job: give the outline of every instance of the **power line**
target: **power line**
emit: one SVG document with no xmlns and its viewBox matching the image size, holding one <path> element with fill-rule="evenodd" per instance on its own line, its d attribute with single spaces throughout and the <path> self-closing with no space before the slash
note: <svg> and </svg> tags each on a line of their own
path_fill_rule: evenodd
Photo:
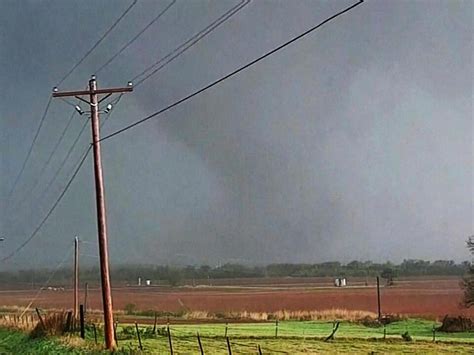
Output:
<svg viewBox="0 0 474 355">
<path fill-rule="evenodd" d="M 21 206 L 28 198 L 38 185 L 46 169 L 49 165 L 53 156 L 56 152 L 64 137 L 68 128 L 69 128 L 76 113 L 75 109 L 71 115 L 66 125 L 60 135 L 48 157 L 47 161 L 45 163 L 42 167 L 40 171 L 37 175 L 36 181 L 24 196 L 23 200 L 19 202 L 19 206 Z"/>
<path fill-rule="evenodd" d="M 33 298 L 32 298 L 27 306 L 20 315 L 20 318 L 29 310 L 31 306 L 37 299 L 41 293 L 51 281 L 57 272 L 70 256 L 73 247 L 70 247 L 63 258 L 57 265 L 44 284 L 40 287 L 38 291 Z"/>
<path fill-rule="evenodd" d="M 306 31 L 272 50 L 239 68 L 219 79 L 191 94 L 160 110 L 136 122 L 114 132 L 99 140 L 102 141 L 111 138 L 153 118 L 186 101 L 213 87 L 223 81 L 233 76 L 264 59 L 294 42 L 304 37 L 332 20 L 358 6 L 365 1 L 361 0 L 359 2 L 352 5 L 330 17 Z M 1 262 L 9 259 L 17 253 L 33 239 L 50 216 L 63 197 L 82 166 L 92 146 L 89 146 L 66 186 L 45 217 L 29 237 L 16 249 L 12 253 L 0 260 Z M 79 135 L 80 136 L 85 126 L 84 126 Z"/>
<path fill-rule="evenodd" d="M 80 253 L 80 256 L 82 256 L 94 258 L 98 259 L 101 258 L 97 255 L 82 253 Z"/>
<path fill-rule="evenodd" d="M 133 2 L 120 16 L 106 31 L 84 55 L 64 76 L 58 83 L 56 86 L 60 86 L 73 72 L 98 46 L 109 34 L 121 21 L 130 11 L 136 4 L 138 0 L 134 0 Z"/>
<path fill-rule="evenodd" d="M 134 78 L 141 76 L 167 59 L 167 61 L 159 67 L 154 70 L 145 77 L 140 80 L 138 84 L 142 83 L 190 48 L 239 11 L 251 1 L 249 0 L 243 0 L 205 28 L 194 35 L 167 55 L 156 62 Z M 131 9 L 135 5 L 136 1 L 134 1 L 130 6 L 102 37 L 83 57 L 61 81 L 58 85 L 62 83 L 72 72 L 99 44 Z M 130 41 L 113 57 L 100 68 L 99 71 L 101 70 L 112 61 L 132 43 L 166 12 L 175 2 L 177 0 L 174 0 L 153 20 Z M 57 172 L 46 188 L 41 197 L 47 192 L 59 173 L 72 151 L 84 129 L 84 126 L 81 132 L 66 156 Z M 47 163 L 43 167 L 39 175 L 41 176 L 45 169 L 51 159 L 52 155 L 50 155 Z M 38 181 L 30 191 L 34 190 L 38 184 Z M 64 131 L 59 141 L 60 142 L 65 133 Z M 48 109 L 51 100 L 51 98 L 48 103 Z M 69 106 L 74 104 L 68 102 Z M 53 152 L 57 150 L 56 147 Z M 17 182 L 16 180 L 15 187 Z"/>
<path fill-rule="evenodd" d="M 243 0 L 205 28 L 197 33 L 173 51 L 153 65 L 152 67 L 173 55 L 175 53 L 184 46 L 189 45 L 166 62 L 166 63 L 143 79 L 142 78 L 141 83 L 162 68 L 200 40 L 210 33 L 221 24 L 227 20 L 250 2 L 250 0 Z M 48 191 L 55 181 L 77 143 L 85 128 L 85 125 L 84 125 L 75 140 L 52 179 L 48 184 L 46 188 L 38 199 L 41 200 Z M 143 33 L 153 23 L 167 11 L 176 1 L 173 1 L 150 23 L 139 34 Z M 118 104 L 123 95 L 122 93 L 118 98 L 113 101 L 114 105 Z M 106 120 L 110 117 L 110 114 L 102 121 L 101 126 L 105 124 Z M 135 35 L 134 40 L 139 37 Z M 126 46 L 131 44 L 129 42 Z M 198 37 L 196 41 L 196 37 Z"/>
<path fill-rule="evenodd" d="M 89 145 L 88 149 L 82 157 L 80 161 L 73 174 L 64 188 L 48 212 L 39 224 L 27 239 L 22 243 L 11 253 L 5 257 L 0 260 L 3 262 L 11 258 L 24 248 L 37 234 L 49 218 L 64 196 L 77 175 L 79 171 L 86 159 L 90 150 L 91 150 L 92 145 Z"/>
<path fill-rule="evenodd" d="M 230 9 L 203 29 L 196 33 L 168 54 L 151 65 L 133 78 L 132 81 L 135 82 L 135 87 L 137 87 L 164 67 L 196 44 L 202 39 L 212 32 L 223 23 L 225 22 L 244 7 L 250 3 L 250 0 L 242 0 L 242 1 Z M 145 76 L 136 82 L 134 81 L 143 76 Z M 164 62 L 165 63 L 157 68 L 156 67 Z"/>
<path fill-rule="evenodd" d="M 68 151 L 52 178 L 49 182 L 46 187 L 37 199 L 38 202 L 42 200 L 42 199 L 46 194 L 54 183 L 62 170 L 80 139 L 87 126 L 88 121 L 86 120 L 80 130 L 73 143 L 70 147 Z M 122 94 L 115 99 L 110 101 L 113 105 L 117 105 L 122 97 Z M 101 123 L 102 128 L 107 120 L 112 114 L 115 111 L 111 111 L 104 119 Z M 71 167 L 74 169 L 75 164 Z M 70 173 L 66 175 L 67 177 Z"/>
<path fill-rule="evenodd" d="M 70 147 L 66 155 L 63 159 L 61 163 L 53 177 L 48 184 L 38 200 L 41 200 L 44 196 L 49 190 L 52 185 L 56 180 L 62 169 L 69 158 L 72 152 L 76 146 L 84 131 L 87 126 L 88 121 L 86 120 L 80 130 L 73 143 Z M 118 104 L 123 94 L 121 94 L 115 99 L 110 101 L 114 106 Z M 111 111 L 104 119 L 101 123 L 101 129 L 105 123 L 114 111 Z"/>
<path fill-rule="evenodd" d="M 64 98 L 61 98 L 61 100 L 70 106 L 75 108 L 76 106 L 77 105 Z"/>
<path fill-rule="evenodd" d="M 134 0 L 132 3 L 112 25 L 99 39 L 85 54 L 65 75 L 59 82 L 57 85 L 58 86 L 63 83 L 82 62 L 94 51 L 97 47 L 108 35 L 120 22 L 127 14 L 136 4 L 138 0 Z M 25 169 L 27 163 L 30 157 L 40 131 L 48 112 L 51 103 L 52 97 L 50 97 L 47 104 L 39 125 L 34 137 L 33 141 L 30 147 L 25 160 L 20 171 L 15 180 L 12 188 L 7 198 L 9 201 Z"/>
<path fill-rule="evenodd" d="M 80 130 L 73 143 L 70 147 L 68 151 L 52 178 L 46 187 L 41 194 L 38 200 L 42 200 L 42 199 L 46 194 L 57 178 L 64 166 L 66 162 L 69 158 L 71 154 L 78 142 L 87 126 L 88 121 L 86 120 Z"/>
<path fill-rule="evenodd" d="M 105 62 L 100 68 L 96 70 L 96 74 L 103 70 L 106 67 L 113 61 L 134 42 L 158 20 L 175 4 L 176 0 L 174 0 L 163 10 L 150 22 L 141 30 L 129 41 L 116 53 Z"/>
<path fill-rule="evenodd" d="M 237 69 L 221 78 L 185 97 L 162 109 L 131 124 L 108 135 L 102 138 L 100 141 L 106 140 L 124 132 L 149 120 L 194 97 L 233 76 L 268 57 L 278 51 L 302 38 L 334 19 L 356 7 L 363 3 L 365 0 L 359 0 L 359 2 L 352 5 L 325 20 L 299 35 L 293 38 L 281 45 Z"/>
<path fill-rule="evenodd" d="M 122 92 L 118 97 L 109 101 L 103 104 L 106 106 L 109 104 L 112 104 L 114 108 L 119 103 L 124 94 Z M 112 115 L 115 110 L 113 110 L 105 117 L 101 123 L 101 129 L 105 124 L 105 123 L 110 116 Z"/>
<path fill-rule="evenodd" d="M 33 139 L 21 168 L 16 178 L 15 179 L 13 186 L 7 198 L 7 201 L 9 201 L 21 177 L 30 158 L 34 147 L 46 117 L 50 107 L 52 98 L 51 96 L 48 101 L 42 116 L 40 120 L 40 122 Z"/>
<path fill-rule="evenodd" d="M 71 115 L 67 123 L 55 145 L 48 158 L 45 164 L 39 174 L 40 178 L 46 168 L 49 164 L 53 156 L 56 152 L 66 133 L 66 132 L 70 126 L 75 115 L 77 111 L 74 110 Z"/>
<path fill-rule="evenodd" d="M 76 145 L 84 130 L 87 125 L 87 121 L 86 121 L 73 144 L 70 148 L 65 158 L 62 162 L 59 168 L 53 178 L 49 183 L 47 187 L 40 196 L 37 200 L 40 201 L 45 194 L 56 179 L 69 157 L 72 151 Z M 81 168 L 85 159 L 91 148 L 91 145 L 88 145 L 85 150 L 82 154 L 80 159 L 77 164 L 73 165 L 73 170 L 65 176 L 69 176 L 72 172 L 72 176 L 66 185 L 62 193 L 59 198 L 59 201 L 65 193 L 72 181 L 75 177 Z M 123 95 L 124 94 L 121 94 L 115 99 L 111 101 L 115 106 L 119 103 Z M 101 123 L 101 128 L 103 127 L 108 118 L 110 118 L 114 111 L 111 111 L 111 113 L 107 115 Z M 44 220 L 33 234 L 25 243 L 25 245 L 30 241 L 41 227 L 45 220 Z M 48 214 L 46 220 L 59 202 L 58 200 L 57 200 Z M 6 260 L 12 256 L 12 254 L 0 260 L 1 261 Z M 25 246 L 23 244 L 20 249 Z M 16 250 L 13 254 L 17 252 Z"/>
</svg>

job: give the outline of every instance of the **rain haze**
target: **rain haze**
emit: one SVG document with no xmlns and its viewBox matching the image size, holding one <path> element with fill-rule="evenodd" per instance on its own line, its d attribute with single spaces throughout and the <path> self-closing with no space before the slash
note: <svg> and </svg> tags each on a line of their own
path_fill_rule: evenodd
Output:
<svg viewBox="0 0 474 355">
<path fill-rule="evenodd" d="M 407 258 L 468 260 L 465 239 L 473 233 L 473 3 L 469 1 L 372 1 L 366 2 L 247 69 L 157 117 L 102 142 L 111 263 L 200 265 L 233 262 L 248 264 L 366 260 L 398 262 Z M 75 115 L 48 166 L 40 173 L 74 110 L 61 99 L 53 99 L 31 155 L 12 196 L 8 198 L 29 149 L 53 88 L 129 6 L 131 1 L 22 1 L 2 0 L 0 6 L 1 221 L 1 258 L 15 251 L 38 226 L 60 194 L 91 139 L 89 125 L 50 188 L 44 193 L 88 116 Z M 103 137 L 176 101 L 280 45 L 355 2 L 302 0 L 287 1 L 253 0 L 199 42 L 121 98 L 102 128 Z M 99 87 L 125 86 L 128 81 L 235 6 L 239 1 L 178 0 L 135 41 L 101 71 L 96 70 L 172 2 L 141 0 L 58 88 L 62 90 L 81 90 L 86 86 L 91 74 L 96 74 Z M 64 197 L 33 239 L 2 265 L 1 269 L 53 267 L 71 247 L 75 234 L 85 241 L 86 264 L 97 265 L 97 228 L 92 157 L 90 153 Z"/>
</svg>

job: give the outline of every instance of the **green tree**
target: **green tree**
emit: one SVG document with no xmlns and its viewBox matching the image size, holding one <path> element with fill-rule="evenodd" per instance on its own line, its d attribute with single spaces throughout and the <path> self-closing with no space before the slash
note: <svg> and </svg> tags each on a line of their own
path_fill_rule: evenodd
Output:
<svg viewBox="0 0 474 355">
<path fill-rule="evenodd" d="M 394 273 L 392 269 L 390 268 L 384 268 L 381 273 L 381 277 L 385 279 L 386 281 L 386 285 L 388 286 L 392 286 L 393 284 Z"/>
<path fill-rule="evenodd" d="M 179 269 L 172 267 L 174 268 L 168 268 L 167 273 L 165 277 L 169 284 L 174 287 L 175 286 L 176 286 L 182 281 L 183 277 L 182 271 Z"/>
<path fill-rule="evenodd" d="M 463 282 L 464 294 L 464 305 L 468 308 L 474 305 L 474 264 L 471 262 L 468 275 L 464 278 Z M 474 235 L 468 238 L 467 243 L 467 247 L 474 256 Z"/>
</svg>

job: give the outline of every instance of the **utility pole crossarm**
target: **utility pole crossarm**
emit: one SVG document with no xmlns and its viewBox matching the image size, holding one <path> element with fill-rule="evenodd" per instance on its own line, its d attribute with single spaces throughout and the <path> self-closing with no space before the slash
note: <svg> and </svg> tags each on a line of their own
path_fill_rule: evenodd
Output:
<svg viewBox="0 0 474 355">
<path fill-rule="evenodd" d="M 57 92 L 59 91 L 54 91 L 56 88 L 53 91 L 52 97 L 65 97 L 80 96 L 84 96 L 94 94 L 100 95 L 103 94 L 124 93 L 133 91 L 133 87 L 132 86 L 129 82 L 129 86 L 125 87 L 115 88 L 110 88 L 94 90 L 69 91 Z"/>
</svg>

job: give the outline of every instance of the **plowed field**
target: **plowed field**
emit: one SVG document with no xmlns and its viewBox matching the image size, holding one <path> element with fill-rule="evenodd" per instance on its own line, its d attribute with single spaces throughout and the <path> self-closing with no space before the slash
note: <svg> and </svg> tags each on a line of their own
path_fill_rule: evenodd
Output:
<svg viewBox="0 0 474 355">
<path fill-rule="evenodd" d="M 377 300 L 375 283 L 366 286 L 364 282 L 354 282 L 343 288 L 332 287 L 329 279 L 302 279 L 296 280 L 276 279 L 270 284 L 267 279 L 261 283 L 252 281 L 244 282 L 240 285 L 231 285 L 184 287 L 172 288 L 147 286 L 137 287 L 121 287 L 113 289 L 113 301 L 116 309 L 124 309 L 125 305 L 131 303 L 135 304 L 138 310 L 180 311 L 184 309 L 191 310 L 204 310 L 213 312 L 242 311 L 270 312 L 280 310 L 322 310 L 334 308 L 377 312 Z M 474 317 L 474 309 L 466 310 L 459 306 L 462 296 L 458 278 L 430 279 L 418 278 L 406 280 L 397 280 L 393 287 L 381 287 L 382 313 L 391 313 L 439 317 L 448 314 L 462 314 Z M 46 308 L 70 308 L 72 304 L 72 293 L 70 289 L 64 290 L 44 290 L 37 296 L 38 290 L 30 290 L 0 291 L 0 306 L 26 306 L 36 296 L 34 306 Z M 101 309 L 100 292 L 99 288 L 91 288 L 88 295 L 88 308 Z M 81 302 L 85 295 L 81 292 Z"/>
</svg>

